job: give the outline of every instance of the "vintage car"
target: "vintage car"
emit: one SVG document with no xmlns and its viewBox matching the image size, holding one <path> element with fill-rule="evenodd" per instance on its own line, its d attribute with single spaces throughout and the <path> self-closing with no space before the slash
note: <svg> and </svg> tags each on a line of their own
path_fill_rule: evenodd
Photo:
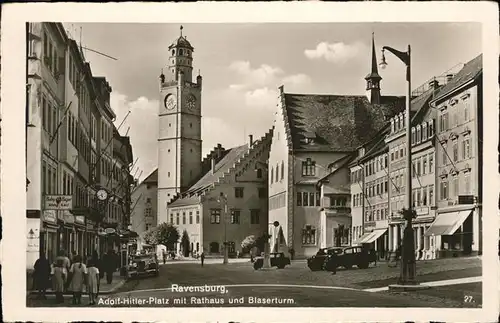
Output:
<svg viewBox="0 0 500 323">
<path fill-rule="evenodd" d="M 156 254 L 152 253 L 143 254 L 131 256 L 130 262 L 127 267 L 127 280 L 135 277 L 152 275 L 157 277 L 159 274 L 159 267 L 158 260 Z"/>
<path fill-rule="evenodd" d="M 333 253 L 337 254 L 342 253 L 343 248 L 337 247 L 332 247 L 328 248 L 323 248 L 319 249 L 317 253 L 311 257 L 307 259 L 307 264 L 309 268 L 311 271 L 315 271 L 324 270 L 325 260 L 327 256 Z"/>
<path fill-rule="evenodd" d="M 327 271 L 332 271 L 339 267 L 343 267 L 349 269 L 355 266 L 361 269 L 365 269 L 369 267 L 370 262 L 375 261 L 369 253 L 367 249 L 357 246 L 351 247 L 343 247 L 339 253 L 331 254 L 327 255 L 325 260 L 324 267 Z"/>
<path fill-rule="evenodd" d="M 270 253 L 269 258 L 270 256 L 270 261 L 271 267 L 276 267 L 279 269 L 284 269 L 286 265 L 290 265 L 291 263 L 290 258 L 286 257 L 284 253 L 282 252 L 278 252 L 280 253 Z M 265 257 L 261 256 L 260 257 L 256 257 L 254 261 L 254 269 L 257 270 L 262 268 L 264 263 L 264 258 Z"/>
</svg>

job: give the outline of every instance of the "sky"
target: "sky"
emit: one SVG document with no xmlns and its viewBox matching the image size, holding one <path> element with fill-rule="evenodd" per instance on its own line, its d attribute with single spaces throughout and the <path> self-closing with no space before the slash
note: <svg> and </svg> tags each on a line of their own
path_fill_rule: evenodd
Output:
<svg viewBox="0 0 500 323">
<path fill-rule="evenodd" d="M 272 127 L 278 98 L 278 87 L 282 85 L 287 93 L 333 94 L 365 94 L 365 76 L 370 72 L 371 56 L 371 37 L 374 32 L 377 58 L 380 62 L 382 46 L 389 46 L 404 51 L 410 43 L 412 52 L 412 88 L 416 88 L 460 63 L 465 63 L 481 53 L 481 25 L 476 23 L 266 23 L 231 24 L 183 24 L 183 33 L 194 47 L 193 60 L 193 79 L 200 72 L 203 77 L 202 106 L 202 147 L 204 156 L 219 143 L 227 149 L 247 142 L 249 133 L 258 139 Z M 84 52 L 86 60 L 90 63 L 93 75 L 106 77 L 112 88 L 111 106 L 117 115 L 116 126 L 120 124 L 130 110 L 129 115 L 119 130 L 122 135 L 126 133 L 131 137 L 134 158 L 139 158 L 136 167 L 142 179 L 157 167 L 157 150 L 159 95 L 159 75 L 168 62 L 168 47 L 180 34 L 180 24 L 108 23 L 63 23 L 72 38 L 83 46 L 116 58 L 112 60 L 88 50 Z M 387 53 L 387 69 L 378 71 L 382 77 L 381 92 L 387 95 L 405 95 L 405 67 L 397 58 Z"/>
</svg>

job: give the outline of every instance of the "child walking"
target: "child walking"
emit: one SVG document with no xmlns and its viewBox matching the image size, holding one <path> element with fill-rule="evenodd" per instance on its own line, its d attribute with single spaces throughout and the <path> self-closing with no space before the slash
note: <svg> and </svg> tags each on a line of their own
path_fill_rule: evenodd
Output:
<svg viewBox="0 0 500 323">
<path fill-rule="evenodd" d="M 99 290 L 100 281 L 99 268 L 98 270 L 97 265 L 93 260 L 89 260 L 87 268 L 88 276 L 87 286 L 87 290 L 89 294 L 89 305 L 94 305 L 96 304 L 96 300 Z"/>
</svg>

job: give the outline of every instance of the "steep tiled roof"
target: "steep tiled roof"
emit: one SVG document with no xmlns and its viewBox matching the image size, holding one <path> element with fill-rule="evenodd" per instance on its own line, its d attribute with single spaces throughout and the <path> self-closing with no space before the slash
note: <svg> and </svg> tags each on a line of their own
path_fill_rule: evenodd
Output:
<svg viewBox="0 0 500 323">
<path fill-rule="evenodd" d="M 186 192 L 188 194 L 195 191 L 201 190 L 213 184 L 234 166 L 234 164 L 250 149 L 246 143 L 245 145 L 240 146 L 230 149 L 229 153 L 220 161 L 215 165 L 215 171 L 213 174 L 211 170 L 208 172 L 196 183 Z"/>
<path fill-rule="evenodd" d="M 200 202 L 200 197 L 198 196 L 191 196 L 193 197 L 188 197 L 180 199 L 178 199 L 173 202 L 169 204 L 169 207 L 174 207 L 192 205 L 201 203 Z"/>
<path fill-rule="evenodd" d="M 158 168 L 157 168 L 151 172 L 143 181 L 143 183 L 157 183 L 158 181 Z"/>
<path fill-rule="evenodd" d="M 448 94 L 456 88 L 462 85 L 479 76 L 482 72 L 483 67 L 482 60 L 482 53 L 475 58 L 465 64 L 463 68 L 454 76 L 452 80 L 445 85 L 440 92 L 440 94 L 432 101 L 438 100 L 442 98 Z"/>
<path fill-rule="evenodd" d="M 376 134 L 386 122 L 386 120 L 402 110 L 404 106 L 404 101 L 397 97 L 385 97 L 382 105 L 371 105 L 365 96 L 320 95 L 292 94 L 285 93 L 285 107 L 292 140 L 292 146 L 294 150 L 316 151 L 353 151 Z M 313 144 L 306 143 L 304 139 L 309 136 L 312 132 L 316 137 Z"/>
</svg>

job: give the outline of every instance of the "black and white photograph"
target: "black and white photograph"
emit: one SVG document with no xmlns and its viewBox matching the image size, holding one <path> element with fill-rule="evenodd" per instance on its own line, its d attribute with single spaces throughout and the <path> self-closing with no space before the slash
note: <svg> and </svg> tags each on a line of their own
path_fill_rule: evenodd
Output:
<svg viewBox="0 0 500 323">
<path fill-rule="evenodd" d="M 217 6 L 137 4 L 136 16 L 104 4 L 86 4 L 88 12 L 70 4 L 26 5 L 27 16 L 13 18 L 24 6 L 6 5 L 2 25 L 2 89 L 1 201 L 4 226 L 2 256 L 4 282 L 9 282 L 18 310 L 10 312 L 12 319 L 35 319 L 42 312 L 47 319 L 84 319 L 85 315 L 99 319 L 138 320 L 127 311 L 132 308 L 161 318 L 170 311 L 170 321 L 195 321 L 191 308 L 211 322 L 236 316 L 239 321 L 297 320 L 322 319 L 338 310 L 346 317 L 377 321 L 398 315 L 399 320 L 436 320 L 446 313 L 461 318 L 499 317 L 499 279 L 500 213 L 498 209 L 498 7 L 485 3 L 472 15 L 467 4 L 448 7 L 440 21 L 430 2 L 422 6 L 366 6 L 367 12 L 349 20 L 331 5 L 290 7 L 292 13 L 258 15 L 264 4 L 228 6 L 237 18 L 222 17 Z M 53 11 L 58 6 L 71 12 L 67 15 Z M 244 17 L 250 8 L 258 12 Z"/>
</svg>

